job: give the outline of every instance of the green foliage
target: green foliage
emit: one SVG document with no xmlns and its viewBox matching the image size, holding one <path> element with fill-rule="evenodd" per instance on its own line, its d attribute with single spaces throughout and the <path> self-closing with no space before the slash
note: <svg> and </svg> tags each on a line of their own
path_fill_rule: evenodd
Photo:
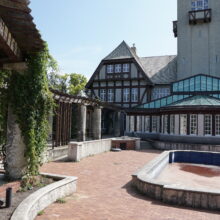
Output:
<svg viewBox="0 0 220 220">
<path fill-rule="evenodd" d="M 80 91 L 84 90 L 85 86 L 87 82 L 87 78 L 84 75 L 75 73 L 60 75 L 54 72 L 49 74 L 49 80 L 51 88 L 58 90 L 65 93 L 69 93 L 73 95 L 75 95 L 79 94 Z"/>
<path fill-rule="evenodd" d="M 50 56 L 47 47 L 42 51 L 35 54 L 29 55 L 27 59 L 28 70 L 21 74 L 17 73 L 13 73 L 11 76 L 9 88 L 9 98 L 10 104 L 14 113 L 17 117 L 17 121 L 19 125 L 23 135 L 26 146 L 26 150 L 25 155 L 28 163 L 27 172 L 28 175 L 38 175 L 39 167 L 41 163 L 41 155 L 46 145 L 46 141 L 48 136 L 48 116 L 51 110 L 53 105 L 53 101 L 51 92 L 49 91 L 47 75 L 48 65 L 49 67 Z"/>
<path fill-rule="evenodd" d="M 37 215 L 40 216 L 44 214 L 44 210 L 40 211 L 39 211 Z"/>
<path fill-rule="evenodd" d="M 50 87 L 56 90 L 58 90 L 62 92 L 67 93 L 68 91 L 68 80 L 69 76 L 68 74 L 62 75 L 60 75 L 56 73 L 50 73 L 49 76 L 49 83 Z"/>
<path fill-rule="evenodd" d="M 71 74 L 70 75 L 69 92 L 69 93 L 73 95 L 77 95 L 78 93 L 84 89 L 87 82 L 87 78 L 84 76 L 80 74 L 73 73 Z"/>
<path fill-rule="evenodd" d="M 10 72 L 6 71 L 0 71 L 0 106 L 0 145 L 4 144 L 6 140 L 6 134 L 7 116 L 8 98 L 7 93 L 8 83 L 10 75 Z"/>
<path fill-rule="evenodd" d="M 56 202 L 57 203 L 62 204 L 66 203 L 66 200 L 63 198 L 59 198 L 61 199 L 57 199 Z"/>
</svg>

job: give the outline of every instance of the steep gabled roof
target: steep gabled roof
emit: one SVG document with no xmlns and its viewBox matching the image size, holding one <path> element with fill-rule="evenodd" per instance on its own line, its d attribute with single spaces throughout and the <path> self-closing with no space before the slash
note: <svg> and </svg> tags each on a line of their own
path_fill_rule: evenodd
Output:
<svg viewBox="0 0 220 220">
<path fill-rule="evenodd" d="M 176 81 L 177 63 L 176 56 L 174 55 L 161 56 L 147 57 L 139 57 L 128 45 L 124 40 L 121 44 L 106 57 L 102 60 L 106 61 L 108 60 L 129 59 L 134 59 L 138 64 L 142 70 L 143 72 L 152 83 L 157 84 L 168 84 L 172 82 Z"/>
<path fill-rule="evenodd" d="M 153 83 L 158 84 L 167 84 L 176 81 L 177 77 L 176 78 L 177 68 L 177 60 L 175 55 L 168 55 L 166 56 L 144 57 L 139 58 L 140 62 L 141 62 L 143 67 L 146 74 L 150 79 Z"/>
<path fill-rule="evenodd" d="M 104 60 L 109 60 L 124 59 L 134 58 L 133 54 L 132 53 L 131 48 L 127 45 L 125 41 L 123 41 L 118 47 L 111 52 L 108 56 L 103 59 Z"/>
</svg>

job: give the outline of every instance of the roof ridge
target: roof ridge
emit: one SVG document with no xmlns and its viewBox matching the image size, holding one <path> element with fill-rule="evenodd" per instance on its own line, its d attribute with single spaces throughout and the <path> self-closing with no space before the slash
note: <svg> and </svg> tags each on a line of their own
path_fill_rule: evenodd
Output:
<svg viewBox="0 0 220 220">
<path fill-rule="evenodd" d="M 176 57 L 178 55 L 159 55 L 157 56 L 156 54 L 155 56 L 151 56 L 141 57 L 138 58 L 151 58 L 158 57 L 162 57 L 175 56 Z"/>
<path fill-rule="evenodd" d="M 103 60 L 114 59 L 113 57 L 116 56 L 113 54 L 117 52 L 117 49 L 118 51 L 120 47 L 125 46 L 125 47 L 128 51 L 130 54 L 129 54 L 131 58 L 134 58 L 134 54 L 133 54 L 131 49 L 129 45 L 123 40 L 115 49 L 106 56 Z"/>
</svg>

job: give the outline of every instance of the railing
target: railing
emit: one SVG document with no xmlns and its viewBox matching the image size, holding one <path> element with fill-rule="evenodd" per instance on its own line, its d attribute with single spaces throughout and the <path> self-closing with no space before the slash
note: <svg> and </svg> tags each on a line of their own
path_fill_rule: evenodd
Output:
<svg viewBox="0 0 220 220">
<path fill-rule="evenodd" d="M 189 11 L 189 24 L 191 25 L 195 25 L 199 23 L 207 23 L 211 22 L 212 18 L 212 10 L 210 9 L 205 9 L 203 10 Z"/>
</svg>

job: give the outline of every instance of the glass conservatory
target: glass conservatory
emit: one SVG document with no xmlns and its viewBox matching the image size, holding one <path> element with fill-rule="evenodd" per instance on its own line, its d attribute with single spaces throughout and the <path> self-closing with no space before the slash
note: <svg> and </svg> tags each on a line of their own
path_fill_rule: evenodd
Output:
<svg viewBox="0 0 220 220">
<path fill-rule="evenodd" d="M 133 132 L 145 134 L 147 138 L 154 139 L 161 139 L 161 136 L 170 141 L 174 141 L 178 140 L 182 142 L 189 141 L 185 137 L 192 137 L 191 142 L 200 143 L 209 142 L 209 144 L 216 143 L 220 143 L 220 78 L 212 77 L 202 74 L 192 77 L 176 82 L 171 85 L 171 94 L 168 96 L 134 107 L 134 111 L 129 111 L 126 119 L 126 132 Z M 203 138 L 206 138 L 204 142 Z"/>
</svg>

